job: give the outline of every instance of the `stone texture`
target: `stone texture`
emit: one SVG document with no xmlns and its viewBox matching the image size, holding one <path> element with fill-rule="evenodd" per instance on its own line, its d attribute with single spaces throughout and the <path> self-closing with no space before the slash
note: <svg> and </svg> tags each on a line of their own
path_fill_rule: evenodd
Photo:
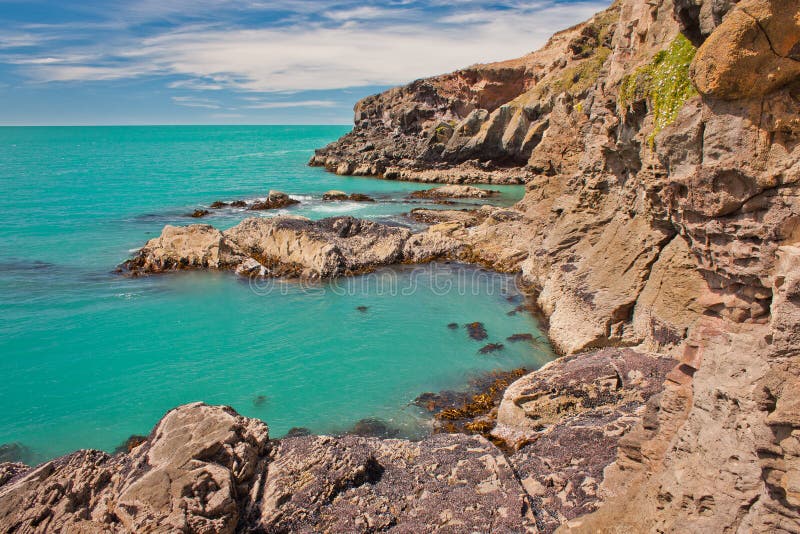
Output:
<svg viewBox="0 0 800 534">
<path fill-rule="evenodd" d="M 237 507 L 239 516 L 301 530 L 522 530 L 596 532 L 800 532 L 798 382 L 800 235 L 800 75 L 795 57 L 799 34 L 796 2 L 784 0 L 620 0 L 588 21 L 555 35 L 544 48 L 517 60 L 473 67 L 393 89 L 358 103 L 354 131 L 316 153 L 311 163 L 338 173 L 446 183 L 526 183 L 526 195 L 513 209 L 488 207 L 470 211 L 414 211 L 411 216 L 432 225 L 417 234 L 344 217 L 316 223 L 297 219 L 249 220 L 224 234 L 204 225 L 167 229 L 128 264 L 134 272 L 202 268 L 236 269 L 274 275 L 335 276 L 395 263 L 455 259 L 519 274 L 549 320 L 552 344 L 570 357 L 512 385 L 498 411 L 496 436 L 517 449 L 503 464 L 490 444 L 477 438 L 445 436 L 415 444 L 359 438 L 296 438 L 271 447 L 265 494 Z M 82 522 L 149 521 L 158 513 L 176 525 L 189 516 L 202 528 L 230 527 L 235 514 L 226 489 L 210 500 L 204 490 L 192 489 L 189 497 L 143 493 L 145 515 L 112 510 L 103 487 L 129 489 L 133 457 L 147 464 L 148 443 L 121 460 L 97 452 L 81 452 L 30 471 L 4 466 L 10 477 L 0 489 L 0 524 L 82 526 Z M 686 77 L 700 91 L 663 117 L 665 94 L 622 90 L 663 56 L 682 30 L 699 48 Z M 203 479 L 227 489 L 214 466 Z M 522 494 L 507 475 L 506 464 L 521 479 Z M 52 475 L 81 483 L 48 485 Z M 665 375 L 666 357 L 679 360 Z M 195 517 L 204 506 L 214 513 Z"/>
<path fill-rule="evenodd" d="M 496 191 L 488 190 L 472 186 L 462 185 L 447 185 L 425 190 L 415 191 L 410 194 L 410 198 L 434 199 L 445 198 L 459 198 L 480 199 L 487 198 L 497 193 Z"/>
<path fill-rule="evenodd" d="M 141 444 L 114 456 L 98 451 L 79 451 L 32 469 L 20 464 L 0 464 L 0 532 L 356 532 L 389 530 L 399 532 L 492 532 L 505 533 L 550 531 L 564 512 L 571 518 L 566 499 L 581 499 L 574 511 L 592 509 L 603 470 L 613 458 L 616 439 L 629 424 L 630 416 L 660 384 L 666 360 L 639 353 L 607 349 L 585 358 L 563 358 L 517 381 L 504 396 L 503 404 L 520 402 L 517 395 L 530 396 L 533 391 L 547 391 L 553 403 L 561 403 L 554 390 L 569 387 L 584 394 L 583 404 L 573 410 L 551 411 L 546 427 L 530 433 L 520 450 L 507 455 L 482 436 L 440 433 L 416 442 L 355 436 L 304 436 L 270 440 L 265 423 L 240 416 L 229 408 L 195 403 L 170 410 Z M 621 372 L 623 384 L 608 383 L 607 374 Z M 525 422 L 505 420 L 519 431 L 525 428 Z"/>
<path fill-rule="evenodd" d="M 148 242 L 133 259 L 123 265 L 124 270 L 134 273 L 154 273 L 185 269 L 209 269 L 232 270 L 243 275 L 325 278 L 368 271 L 380 266 L 399 262 L 402 258 L 403 247 L 411 234 L 409 230 L 349 217 L 337 217 L 314 222 L 298 217 L 283 216 L 271 218 L 249 218 L 223 233 L 207 225 L 193 225 L 185 227 L 165 226 L 161 236 Z"/>
<path fill-rule="evenodd" d="M 245 256 L 239 247 L 224 236 L 222 232 L 209 225 L 192 225 L 184 227 L 166 225 L 160 236 L 151 240 L 139 251 L 134 259 L 123 265 L 126 270 L 135 273 L 204 268 L 213 269 L 224 269 L 233 267 L 245 259 Z"/>
<path fill-rule="evenodd" d="M 692 74 L 695 85 L 702 94 L 728 100 L 763 96 L 800 77 L 800 6 L 795 0 L 744 0 L 736 5 L 700 48 L 692 66 Z"/>
<path fill-rule="evenodd" d="M 229 408 L 212 407 L 197 403 L 178 408 L 168 413 L 155 428 L 146 442 L 127 454 L 113 456 L 97 451 L 79 451 L 22 473 L 0 487 L 0 531 L 5 532 L 218 532 L 234 532 L 240 521 L 245 521 L 251 511 L 248 505 L 249 491 L 263 475 L 263 460 L 268 444 L 268 429 L 264 423 L 239 416 Z M 9 464 L 3 464 L 0 469 L 7 470 Z"/>
</svg>

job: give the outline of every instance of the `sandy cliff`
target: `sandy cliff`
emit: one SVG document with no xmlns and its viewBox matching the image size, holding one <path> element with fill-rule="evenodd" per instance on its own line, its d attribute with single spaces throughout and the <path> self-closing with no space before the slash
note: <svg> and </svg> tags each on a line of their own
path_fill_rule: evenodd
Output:
<svg viewBox="0 0 800 534">
<path fill-rule="evenodd" d="M 800 532 L 800 274 L 800 4 L 795 0 L 620 0 L 588 22 L 556 34 L 543 49 L 514 61 L 472 67 L 369 97 L 357 105 L 354 131 L 316 153 L 311 162 L 338 173 L 435 182 L 525 182 L 527 194 L 514 208 L 413 213 L 432 227 L 417 234 L 351 220 L 247 222 L 223 234 L 210 227 L 166 228 L 129 266 L 145 272 L 177 268 L 227 268 L 250 274 L 336 276 L 397 262 L 459 259 L 522 275 L 549 321 L 551 341 L 566 357 L 520 379 L 506 390 L 491 437 L 505 452 L 481 437 L 437 436 L 419 443 L 351 437 L 268 440 L 266 428 L 222 409 L 194 405 L 169 413 L 143 446 L 119 457 L 83 451 L 32 470 L 22 465 L 0 464 L 0 523 L 6 531 L 33 532 L 60 525 L 77 525 L 88 530 L 141 530 L 159 523 L 196 532 L 243 530 L 475 531 L 682 532 Z M 185 454 L 166 445 L 174 428 L 190 433 Z M 226 430 L 207 443 L 201 433 L 219 426 Z"/>
</svg>

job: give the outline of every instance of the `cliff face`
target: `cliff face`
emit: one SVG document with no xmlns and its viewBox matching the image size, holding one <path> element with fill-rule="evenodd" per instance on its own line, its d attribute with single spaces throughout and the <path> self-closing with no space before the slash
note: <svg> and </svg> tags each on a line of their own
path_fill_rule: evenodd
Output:
<svg viewBox="0 0 800 534">
<path fill-rule="evenodd" d="M 542 50 L 511 63 L 487 65 L 424 81 L 365 100 L 357 106 L 355 131 L 318 152 L 312 161 L 342 174 L 376 173 L 388 178 L 449 181 L 520 180 L 528 184 L 518 220 L 467 225 L 448 232 L 474 245 L 475 261 L 519 271 L 538 293 L 554 345 L 566 354 L 609 346 L 629 346 L 674 355 L 683 362 L 670 374 L 659 402 L 652 402 L 641 426 L 624 438 L 617 463 L 609 469 L 601 493 L 609 504 L 571 527 L 595 532 L 622 525 L 638 531 L 800 531 L 797 437 L 800 427 L 789 411 L 798 385 L 797 300 L 792 280 L 798 267 L 800 146 L 800 6 L 796 1 L 622 0 L 588 22 L 556 35 Z M 507 72 L 508 101 L 476 110 L 484 86 L 499 96 L 500 72 Z M 526 405 L 511 387 L 504 402 Z M 454 93 L 448 89 L 454 79 L 470 90 Z M 374 140 L 382 136 L 392 140 L 382 147 Z"/>
<path fill-rule="evenodd" d="M 269 530 L 531 531 L 628 532 L 800 532 L 800 198 L 800 4 L 794 0 L 620 0 L 588 22 L 555 35 L 543 49 L 514 61 L 472 67 L 369 97 L 357 105 L 355 130 L 317 153 L 311 162 L 341 174 L 379 175 L 383 178 L 449 182 L 525 182 L 527 195 L 512 209 L 484 208 L 473 211 L 421 211 L 412 215 L 433 225 L 421 234 L 406 233 L 381 263 L 451 258 L 522 274 L 549 320 L 551 342 L 567 356 L 509 386 L 499 407 L 491 436 L 508 454 L 480 437 L 438 436 L 420 443 L 364 438 L 300 438 L 268 442 L 266 428 L 219 408 L 188 406 L 169 413 L 142 447 L 122 456 L 83 451 L 32 470 L 19 464 L 0 464 L 0 523 L 8 531 L 30 532 L 60 526 L 139 532 L 163 523 L 189 531 Z M 348 239 L 343 251 L 358 259 L 386 229 L 333 220 L 315 225 L 304 222 L 247 223 L 223 234 L 206 227 L 171 228 L 149 244 L 136 266 L 218 268 L 246 263 L 261 274 L 265 262 L 307 269 L 318 265 L 316 251 Z M 284 233 L 301 255 L 281 259 L 271 253 Z M 323 263 L 344 266 L 330 274 L 361 268 L 347 255 Z"/>
</svg>

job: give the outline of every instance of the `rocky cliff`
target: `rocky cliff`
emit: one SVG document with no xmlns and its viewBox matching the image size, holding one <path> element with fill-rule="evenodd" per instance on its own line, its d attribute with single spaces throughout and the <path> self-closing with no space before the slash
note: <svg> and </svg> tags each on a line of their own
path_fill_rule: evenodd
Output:
<svg viewBox="0 0 800 534">
<path fill-rule="evenodd" d="M 32 470 L 17 464 L 0 465 L 0 522 L 6 531 L 33 532 L 60 525 L 99 530 L 154 530 L 157 523 L 188 531 L 264 530 L 269 531 L 425 531 L 732 532 L 800 532 L 800 308 L 800 3 L 795 0 L 620 0 L 588 22 L 556 34 L 542 50 L 513 61 L 467 68 L 370 97 L 357 104 L 354 131 L 316 153 L 311 162 L 341 174 L 379 175 L 383 178 L 443 182 L 525 182 L 526 197 L 513 208 L 413 213 L 431 227 L 417 234 L 349 220 L 248 222 L 224 233 L 203 226 L 166 230 L 129 264 L 132 269 L 235 268 L 248 275 L 345 275 L 378 265 L 449 257 L 521 274 L 549 321 L 551 342 L 565 357 L 509 386 L 489 436 L 506 454 L 481 437 L 439 436 L 417 443 L 367 438 L 297 438 L 271 442 L 264 426 L 222 409 L 194 405 L 169 413 L 142 447 L 119 457 L 83 451 Z M 189 433 L 170 445 L 171 432 Z"/>
<path fill-rule="evenodd" d="M 379 173 L 388 178 L 453 182 L 519 180 L 527 183 L 527 196 L 515 207 L 520 216 L 510 221 L 455 222 L 482 262 L 492 264 L 504 252 L 504 270 L 518 268 L 538 295 L 538 303 L 549 319 L 551 341 L 566 355 L 604 347 L 629 346 L 674 356 L 682 362 L 668 375 L 664 390 L 649 406 L 639 426 L 623 438 L 617 462 L 607 470 L 600 492 L 607 503 L 595 513 L 563 527 L 583 531 L 800 531 L 798 441 L 800 426 L 791 413 L 799 377 L 794 274 L 797 270 L 800 154 L 800 2 L 785 0 L 712 1 L 708 0 L 621 0 L 586 23 L 557 34 L 542 50 L 513 62 L 486 65 L 427 80 L 365 100 L 357 105 L 354 132 L 318 152 L 310 162 L 341 173 Z M 483 88 L 495 96 L 501 72 L 510 98 L 481 106 Z M 512 386 L 504 402 L 526 406 L 520 386 Z M 377 136 L 400 142 L 379 145 Z"/>
</svg>

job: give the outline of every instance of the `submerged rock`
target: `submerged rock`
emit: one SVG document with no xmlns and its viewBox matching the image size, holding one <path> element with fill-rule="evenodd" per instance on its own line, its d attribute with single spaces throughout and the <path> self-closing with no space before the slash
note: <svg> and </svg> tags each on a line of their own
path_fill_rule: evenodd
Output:
<svg viewBox="0 0 800 534">
<path fill-rule="evenodd" d="M 23 463 L 17 462 L 0 462 L 0 487 L 17 477 L 30 470 L 31 468 Z"/>
<path fill-rule="evenodd" d="M 357 193 L 348 194 L 344 192 L 335 190 L 331 190 L 323 194 L 322 199 L 325 201 L 344 201 L 346 200 L 358 202 L 374 202 L 375 200 L 371 197 L 365 194 Z"/>
<path fill-rule="evenodd" d="M 348 433 L 353 435 L 365 437 L 393 438 L 398 436 L 400 432 L 398 429 L 391 427 L 383 420 L 376 418 L 365 418 L 356 422 L 353 427 Z"/>
<path fill-rule="evenodd" d="M 26 463 L 31 461 L 34 456 L 32 451 L 26 446 L 20 443 L 15 442 L 0 445 L 0 463 L 6 462 L 13 463 Z"/>
<path fill-rule="evenodd" d="M 302 427 L 291 427 L 287 432 L 284 437 L 287 438 L 302 437 L 312 435 L 312 432 L 308 428 Z"/>
<path fill-rule="evenodd" d="M 518 334 L 514 334 L 508 337 L 507 336 L 507 341 L 511 342 L 528 341 L 534 341 L 534 336 L 529 333 L 520 333 Z"/>
<path fill-rule="evenodd" d="M 496 408 L 499 404 L 505 388 L 515 380 L 525 375 L 527 371 L 521 368 L 510 371 L 494 371 L 483 374 L 471 380 L 467 388 L 463 391 L 444 391 L 437 393 L 425 393 L 415 399 L 414 404 L 421 407 L 434 414 L 435 421 L 434 430 L 438 432 L 459 432 L 479 434 L 489 437 L 489 433 L 494 426 L 493 422 L 496 416 Z"/>
<path fill-rule="evenodd" d="M 502 350 L 504 349 L 504 345 L 500 343 L 490 343 L 479 349 L 479 354 L 487 354 Z"/>
<path fill-rule="evenodd" d="M 459 324 L 454 322 L 448 324 L 447 327 L 452 330 L 455 330 L 459 328 Z"/>
<path fill-rule="evenodd" d="M 478 341 L 486 339 L 488 335 L 484 326 L 482 322 L 475 322 L 464 325 L 468 331 L 469 337 L 474 340 L 478 340 Z"/>
<path fill-rule="evenodd" d="M 375 199 L 365 194 L 357 193 L 353 193 L 348 196 L 348 200 L 358 202 L 375 202 Z"/>
</svg>

